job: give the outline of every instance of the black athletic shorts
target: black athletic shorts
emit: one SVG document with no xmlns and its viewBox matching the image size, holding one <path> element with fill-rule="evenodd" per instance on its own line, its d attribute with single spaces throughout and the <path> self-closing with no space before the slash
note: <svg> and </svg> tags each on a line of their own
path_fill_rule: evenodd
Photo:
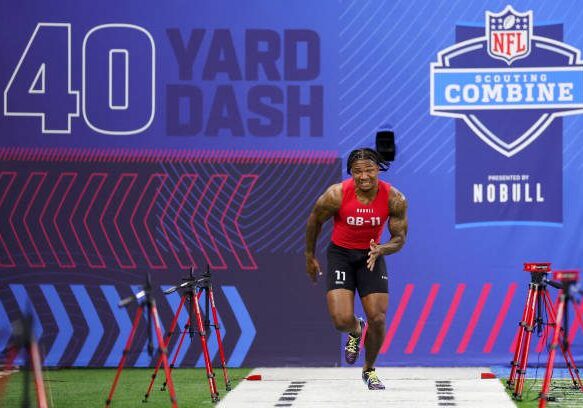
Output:
<svg viewBox="0 0 583 408">
<path fill-rule="evenodd" d="M 371 293 L 388 293 L 388 281 L 386 264 L 383 256 L 377 257 L 373 271 L 368 270 L 366 261 L 367 261 L 369 249 L 362 250 L 358 249 L 347 249 L 330 243 L 327 252 L 327 274 L 328 290 L 339 289 L 347 289 L 354 292 L 357 289 L 361 298 Z"/>
</svg>

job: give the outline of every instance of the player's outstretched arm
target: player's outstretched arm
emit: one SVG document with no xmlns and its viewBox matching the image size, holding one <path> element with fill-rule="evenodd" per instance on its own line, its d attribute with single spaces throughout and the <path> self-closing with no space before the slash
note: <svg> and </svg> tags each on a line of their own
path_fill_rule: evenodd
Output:
<svg viewBox="0 0 583 408">
<path fill-rule="evenodd" d="M 404 245 L 406 240 L 408 227 L 407 209 L 408 205 L 405 196 L 400 191 L 393 187 L 392 186 L 389 201 L 389 206 L 390 216 L 388 226 L 391 238 L 386 244 L 381 245 L 383 255 L 388 255 L 398 252 Z"/>
<path fill-rule="evenodd" d="M 334 184 L 327 189 L 325 193 L 320 196 L 317 201 L 308 218 L 306 229 L 306 247 L 305 251 L 306 261 L 306 271 L 312 281 L 316 282 L 318 274 L 320 270 L 319 264 L 315 256 L 316 246 L 317 240 L 324 222 L 333 217 L 340 207 L 342 200 L 342 191 L 341 184 Z"/>
<path fill-rule="evenodd" d="M 389 198 L 389 207 L 390 215 L 388 227 L 391 237 L 389 241 L 382 245 L 371 239 L 370 244 L 370 249 L 367 260 L 367 266 L 369 270 L 373 270 L 376 260 L 379 256 L 392 254 L 397 252 L 404 246 L 407 234 L 408 223 L 407 216 L 407 202 L 403 194 L 392 186 Z"/>
</svg>

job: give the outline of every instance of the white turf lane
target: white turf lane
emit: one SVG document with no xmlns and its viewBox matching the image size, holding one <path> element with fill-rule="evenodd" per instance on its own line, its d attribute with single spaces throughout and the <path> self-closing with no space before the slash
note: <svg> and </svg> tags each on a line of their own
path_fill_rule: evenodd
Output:
<svg viewBox="0 0 583 408">
<path fill-rule="evenodd" d="M 257 381 L 243 380 L 235 389 L 227 393 L 221 392 L 221 400 L 217 407 L 226 408 L 237 408 L 290 407 L 294 408 L 323 407 L 364 407 L 368 408 L 381 407 L 406 407 L 411 408 L 434 407 L 490 407 L 503 408 L 516 406 L 506 393 L 500 379 L 480 379 L 480 373 L 491 372 L 488 368 L 415 367 L 411 368 L 378 367 L 377 372 L 388 389 L 381 391 L 369 391 L 360 378 L 361 368 L 257 368 L 251 374 L 260 374 L 263 380 Z"/>
</svg>

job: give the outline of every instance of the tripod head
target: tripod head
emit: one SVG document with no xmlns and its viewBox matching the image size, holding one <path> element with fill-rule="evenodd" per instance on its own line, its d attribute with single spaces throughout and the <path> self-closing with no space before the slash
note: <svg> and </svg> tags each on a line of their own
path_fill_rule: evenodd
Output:
<svg viewBox="0 0 583 408">
<path fill-rule="evenodd" d="M 121 308 L 127 306 L 135 301 L 139 302 L 143 302 L 149 304 L 152 302 L 151 294 L 152 290 L 151 278 L 149 272 L 146 276 L 146 282 L 142 290 L 132 295 L 121 300 L 117 305 Z"/>
<path fill-rule="evenodd" d="M 577 270 L 558 270 L 553 272 L 553 279 L 554 279 L 560 282 L 564 285 L 572 285 L 577 283 L 579 279 L 579 271 Z"/>
<path fill-rule="evenodd" d="M 562 326 L 564 333 L 569 333 L 569 329 L 568 304 L 575 301 L 573 299 L 573 294 L 577 292 L 576 285 L 579 279 L 579 270 L 556 270 L 558 271 L 553 271 L 554 287 L 558 286 L 561 291 L 559 296 L 564 303 L 564 318 L 562 322 Z M 565 350 L 569 349 L 569 342 L 568 335 L 564 335 L 562 341 L 563 345 L 562 346 Z M 575 309 L 575 313 L 577 313 L 577 309 Z"/>
<path fill-rule="evenodd" d="M 551 263 L 545 262 L 541 262 L 539 263 L 524 263 L 524 271 L 532 273 L 537 272 L 547 273 L 551 271 Z"/>
<path fill-rule="evenodd" d="M 583 289 L 580 288 L 578 284 L 579 278 L 579 270 L 559 270 L 553 272 L 553 278 L 555 281 L 552 286 L 562 289 L 568 298 L 572 298 L 576 294 L 583 294 Z"/>
<path fill-rule="evenodd" d="M 546 278 L 547 274 L 551 271 L 551 263 L 544 262 L 540 263 L 524 263 L 524 271 L 531 273 L 531 284 L 544 284 L 549 282 Z"/>
<path fill-rule="evenodd" d="M 140 307 L 146 307 L 147 311 L 148 327 L 147 331 L 148 337 L 148 345 L 147 347 L 149 356 L 152 356 L 154 347 L 153 348 L 152 331 L 152 320 L 150 311 L 155 303 L 153 298 L 151 294 L 152 290 L 151 277 L 148 272 L 146 275 L 146 283 L 143 285 L 142 290 L 126 298 L 121 300 L 117 305 L 121 308 L 126 307 L 135 301 L 139 304 Z"/>
<path fill-rule="evenodd" d="M 27 309 L 24 314 L 22 318 L 13 322 L 12 326 L 12 334 L 14 346 L 19 347 L 17 348 L 29 347 L 34 340 L 34 331 L 33 316 L 30 310 L 30 305 L 27 305 Z"/>
<path fill-rule="evenodd" d="M 181 279 L 181 283 L 171 287 L 162 292 L 167 295 L 172 293 L 178 290 L 183 290 L 199 288 L 207 287 L 210 283 L 211 276 L 208 264 L 206 270 L 200 277 L 194 277 L 194 266 L 190 267 L 189 276 Z"/>
</svg>

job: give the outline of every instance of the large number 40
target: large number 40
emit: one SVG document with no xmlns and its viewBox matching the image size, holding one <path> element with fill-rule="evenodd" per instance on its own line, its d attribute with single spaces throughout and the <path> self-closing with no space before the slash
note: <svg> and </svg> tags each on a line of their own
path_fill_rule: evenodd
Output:
<svg viewBox="0 0 583 408">
<path fill-rule="evenodd" d="M 153 120 L 155 112 L 155 43 L 150 33 L 141 27 L 128 24 L 107 24 L 91 28 L 84 38 L 82 52 L 82 79 L 81 102 L 79 92 L 72 89 L 71 66 L 71 25 L 66 23 L 38 23 L 4 91 L 4 115 L 9 116 L 40 116 L 42 133 L 71 133 L 71 118 L 82 115 L 88 126 L 96 132 L 114 135 L 126 135 L 138 133 L 148 128 Z"/>
</svg>

